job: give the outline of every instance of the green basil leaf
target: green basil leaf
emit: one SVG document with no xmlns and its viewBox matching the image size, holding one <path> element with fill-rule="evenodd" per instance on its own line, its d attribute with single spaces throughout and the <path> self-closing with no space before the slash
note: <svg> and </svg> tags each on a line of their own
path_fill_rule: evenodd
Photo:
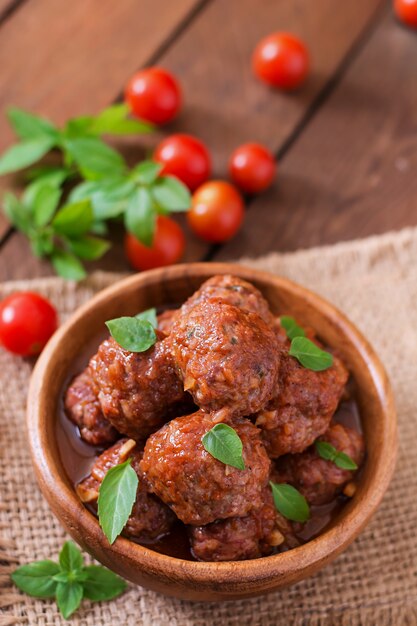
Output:
<svg viewBox="0 0 417 626">
<path fill-rule="evenodd" d="M 287 337 L 291 340 L 297 337 L 305 337 L 305 333 L 304 329 L 297 324 L 294 318 L 287 316 L 280 316 L 280 323 L 286 332 Z"/>
<path fill-rule="evenodd" d="M 84 593 L 84 597 L 85 597 L 93 601 L 101 601 L 113 599 L 118 596 L 126 590 L 127 586 L 126 582 L 121 578 L 106 568 L 94 565 L 85 566 L 84 570 L 87 576 L 83 583 Z"/>
<path fill-rule="evenodd" d="M 59 187 L 54 186 L 46 182 L 38 181 L 28 187 L 24 196 L 24 201 L 27 202 L 30 197 L 32 201 L 32 209 L 35 225 L 39 227 L 47 225 L 52 218 L 58 206 L 61 197 L 62 191 Z"/>
<path fill-rule="evenodd" d="M 163 176 L 156 180 L 152 188 L 152 193 L 155 200 L 159 206 L 168 211 L 173 212 L 178 212 L 187 211 L 191 205 L 191 195 L 187 187 L 175 177 L 169 176 Z"/>
<path fill-rule="evenodd" d="M 35 256 L 39 257 L 48 256 L 53 252 L 54 248 L 54 234 L 53 229 L 49 228 L 42 228 L 42 229 L 29 232 L 29 238 L 32 250 Z"/>
<path fill-rule="evenodd" d="M 92 236 L 86 235 L 75 239 L 68 239 L 68 244 L 72 252 L 81 259 L 92 261 L 100 258 L 110 249 L 111 245 L 109 241 Z"/>
<path fill-rule="evenodd" d="M 315 371 L 322 371 L 327 369 L 333 365 L 333 356 L 329 353 L 320 349 L 315 343 L 304 337 L 297 336 L 292 340 L 289 355 L 294 357 L 306 368 Z"/>
<path fill-rule="evenodd" d="M 158 326 L 156 309 L 154 308 L 150 308 L 134 316 L 138 319 L 147 321 L 156 329 Z"/>
<path fill-rule="evenodd" d="M 83 559 L 82 555 L 80 551 L 75 544 L 71 541 L 64 542 L 64 544 L 59 555 L 59 563 L 62 570 L 66 571 L 70 571 L 80 569 L 83 565 Z"/>
<path fill-rule="evenodd" d="M 233 428 L 223 423 L 217 424 L 201 438 L 203 446 L 208 453 L 216 459 L 227 465 L 234 467 L 241 470 L 245 470 L 245 465 L 243 457 L 243 445 L 241 439 Z"/>
<path fill-rule="evenodd" d="M 95 220 L 104 220 L 117 217 L 123 213 L 127 207 L 128 199 L 134 189 L 134 183 L 122 177 L 114 179 L 84 182 L 74 188 L 69 197 L 69 201 L 77 201 L 83 199 L 90 199 L 92 206 Z"/>
<path fill-rule="evenodd" d="M 161 164 L 151 160 L 147 160 L 142 162 L 137 165 L 132 169 L 130 174 L 130 178 L 139 184 L 145 185 L 149 185 L 155 181 L 159 175 L 161 171 L 163 166 Z"/>
<path fill-rule="evenodd" d="M 120 154 L 102 141 L 96 137 L 79 138 L 69 139 L 64 141 L 64 148 L 75 161 L 85 178 L 93 180 L 111 176 L 122 175 L 126 168 L 125 162 Z"/>
<path fill-rule="evenodd" d="M 337 451 L 335 447 L 329 443 L 321 440 L 316 440 L 314 446 L 315 444 L 315 449 L 317 453 L 321 458 L 325 460 L 334 461 L 337 455 Z"/>
<path fill-rule="evenodd" d="M 40 137 L 40 138 L 28 140 L 14 145 L 5 152 L 0 159 L 0 175 L 2 175 L 22 169 L 31 165 L 45 155 L 53 146 L 55 142 L 53 138 L 49 137 Z"/>
<path fill-rule="evenodd" d="M 46 164 L 41 165 L 30 168 L 26 173 L 25 177 L 27 181 L 32 182 L 40 181 L 49 182 L 55 186 L 60 186 L 63 182 L 65 180 L 71 176 L 73 172 L 69 168 Z"/>
<path fill-rule="evenodd" d="M 125 103 L 117 103 L 105 109 L 94 118 L 92 120 L 88 131 L 93 134 L 97 135 L 106 134 L 124 135 L 131 134 L 139 134 L 148 133 L 152 131 L 154 127 L 150 124 L 141 120 L 129 118 L 130 108 Z"/>
<path fill-rule="evenodd" d="M 64 137 L 72 139 L 75 138 L 84 138 L 89 136 L 89 130 L 94 120 L 93 116 L 79 116 L 68 121 L 63 132 Z"/>
<path fill-rule="evenodd" d="M 107 472 L 99 488 L 98 507 L 98 513 L 100 525 L 110 544 L 113 544 L 115 540 L 120 534 L 127 522 L 132 510 L 135 501 L 138 484 L 138 478 L 136 473 L 131 466 L 130 458 L 128 461 L 113 467 Z"/>
<path fill-rule="evenodd" d="M 54 597 L 56 588 L 56 582 L 51 578 L 59 572 L 59 565 L 49 560 L 44 560 L 21 566 L 10 575 L 15 585 L 21 590 L 31 596 L 45 598 Z"/>
<path fill-rule="evenodd" d="M 31 227 L 31 215 L 23 204 L 11 193 L 7 193 L 4 197 L 3 204 L 3 210 L 8 220 L 19 230 L 27 235 L 30 231 Z"/>
<path fill-rule="evenodd" d="M 50 259 L 57 274 L 66 279 L 78 281 L 83 279 L 86 277 L 86 273 L 80 261 L 71 253 L 61 250 L 56 249 L 51 255 Z"/>
<path fill-rule="evenodd" d="M 276 484 L 271 481 L 270 484 L 272 490 L 275 507 L 283 516 L 292 521 L 305 522 L 309 519 L 310 513 L 308 504 L 304 496 L 296 489 L 292 486 L 284 483 L 280 484 Z"/>
<path fill-rule="evenodd" d="M 56 215 L 52 222 L 53 227 L 57 233 L 70 236 L 75 236 L 82 235 L 89 230 L 93 222 L 93 211 L 89 200 L 83 200 L 63 206 Z"/>
<path fill-rule="evenodd" d="M 153 326 L 149 321 L 139 319 L 135 317 L 121 317 L 105 322 L 111 335 L 122 348 L 131 352 L 143 352 L 147 350 L 155 343 L 157 338 Z"/>
<path fill-rule="evenodd" d="M 47 137 L 58 137 L 59 131 L 52 123 L 45 119 L 36 115 L 28 113 L 16 107 L 12 107 L 7 112 L 8 119 L 16 134 L 23 140 L 28 140 Z"/>
<path fill-rule="evenodd" d="M 59 609 L 63 617 L 67 619 L 71 616 L 80 605 L 83 595 L 83 587 L 81 583 L 77 582 L 67 582 L 69 583 L 59 582 L 56 588 L 56 601 Z"/>
<path fill-rule="evenodd" d="M 350 456 L 343 452 L 338 452 L 334 461 L 335 465 L 341 469 L 347 470 L 351 470 L 353 471 L 358 469 L 358 466 L 354 460 Z"/>
<path fill-rule="evenodd" d="M 149 192 L 146 188 L 139 188 L 133 192 L 129 200 L 125 216 L 125 227 L 130 232 L 140 241 L 149 248 L 152 244 L 156 225 L 156 214 L 151 196 Z"/>
</svg>

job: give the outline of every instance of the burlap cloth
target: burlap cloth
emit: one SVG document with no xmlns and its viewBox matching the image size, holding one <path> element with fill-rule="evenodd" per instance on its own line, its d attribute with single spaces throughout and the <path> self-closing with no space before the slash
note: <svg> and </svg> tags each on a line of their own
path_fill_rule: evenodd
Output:
<svg viewBox="0 0 417 626">
<path fill-rule="evenodd" d="M 168 598 L 132 585 L 128 592 L 116 600 L 100 604 L 85 603 L 72 619 L 72 623 L 81 626 L 133 626 L 146 625 L 203 626 L 303 625 L 327 626 L 331 624 L 393 626 L 417 624 L 417 280 L 417 229 L 408 229 L 400 233 L 291 254 L 273 254 L 258 260 L 244 260 L 246 264 L 289 277 L 315 290 L 343 309 L 374 344 L 389 372 L 396 395 L 400 430 L 400 453 L 395 477 L 378 513 L 357 541 L 331 565 L 313 577 L 290 588 L 256 599 L 220 604 L 189 603 Z M 1 625 L 22 624 L 49 626 L 64 623 L 52 601 L 37 601 L 20 594 L 10 583 L 8 575 L 17 565 L 43 558 L 55 558 L 66 535 L 49 510 L 35 482 L 28 455 L 24 429 L 25 402 L 31 365 L 0 350 L 0 433 L 1 477 L 0 530 Z M 21 288 L 35 289 L 52 299 L 64 319 L 79 305 L 114 280 L 114 276 L 95 274 L 79 287 L 56 278 L 4 284 L 0 289 L 0 296 Z"/>
</svg>

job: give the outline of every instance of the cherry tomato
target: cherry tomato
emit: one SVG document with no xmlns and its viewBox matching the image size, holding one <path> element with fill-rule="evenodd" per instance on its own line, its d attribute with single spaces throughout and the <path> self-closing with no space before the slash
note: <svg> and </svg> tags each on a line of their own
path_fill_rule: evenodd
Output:
<svg viewBox="0 0 417 626">
<path fill-rule="evenodd" d="M 154 154 L 154 159 L 164 165 L 162 173 L 172 175 L 178 178 L 193 191 L 208 179 L 211 171 L 211 159 L 208 151 L 205 145 L 198 139 L 192 136 L 184 134 L 174 134 L 161 142 L 157 147 Z"/>
<path fill-rule="evenodd" d="M 130 80 L 127 85 L 125 92 L 125 100 L 134 115 L 155 124 L 164 124 L 170 121 L 175 117 L 179 110 L 181 105 L 181 93 L 179 85 L 174 76 L 164 69 L 156 67 L 151 67 L 137 72 Z"/>
<path fill-rule="evenodd" d="M 224 242 L 233 237 L 240 227 L 244 216 L 244 204 L 241 196 L 234 186 L 227 182 L 221 181 L 209 181 L 196 190 L 192 199 L 192 206 L 187 215 L 189 225 L 194 232 L 205 241 L 216 243 Z"/>
<path fill-rule="evenodd" d="M 179 225 L 169 217 L 163 216 L 158 216 L 156 225 L 156 229 L 152 246 L 148 247 L 143 244 L 131 233 L 127 233 L 125 239 L 125 254 L 131 266 L 138 271 L 151 269 L 176 263 L 183 255 L 185 247 L 185 237 L 183 231 Z"/>
<path fill-rule="evenodd" d="M 417 0 L 394 0 L 394 10 L 397 16 L 402 22 L 411 27 L 417 28 Z"/>
<path fill-rule="evenodd" d="M 253 70 L 256 76 L 267 84 L 286 90 L 292 90 L 297 88 L 303 83 L 307 76 L 309 68 L 309 56 L 308 51 L 305 45 L 300 39 L 289 33 L 278 32 L 270 35 L 261 40 L 255 48 L 252 59 Z"/>
<path fill-rule="evenodd" d="M 229 163 L 229 172 L 233 182 L 245 192 L 251 194 L 258 193 L 268 188 L 271 184 L 274 178 L 276 170 L 276 164 L 273 156 L 267 148 L 257 143 L 247 143 L 237 148 L 232 154 Z"/>
<path fill-rule="evenodd" d="M 13 353 L 22 356 L 30 356 L 39 354 L 56 329 L 58 321 L 56 311 L 49 301 L 38 294 L 33 292 L 16 292 L 3 300 L 0 304 L 0 342 L 4 348 Z"/>
</svg>

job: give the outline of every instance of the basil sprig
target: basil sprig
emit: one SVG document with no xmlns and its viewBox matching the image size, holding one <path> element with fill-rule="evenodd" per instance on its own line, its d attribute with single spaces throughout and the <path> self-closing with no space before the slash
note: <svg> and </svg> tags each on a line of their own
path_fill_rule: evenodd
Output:
<svg viewBox="0 0 417 626">
<path fill-rule="evenodd" d="M 322 371 L 327 369 L 333 365 L 333 358 L 332 354 L 322 350 L 312 341 L 304 337 L 297 336 L 292 339 L 289 354 L 294 357 L 306 368 L 315 371 Z"/>
<path fill-rule="evenodd" d="M 303 328 L 299 326 L 294 318 L 290 316 L 280 316 L 280 323 L 286 332 L 287 337 L 291 340 L 297 337 L 305 337 L 305 332 Z"/>
<path fill-rule="evenodd" d="M 115 540 L 120 534 L 127 522 L 132 511 L 136 496 L 138 484 L 138 477 L 131 465 L 131 458 L 125 462 L 115 466 L 108 470 L 99 488 L 98 505 L 98 515 L 100 525 L 110 544 L 113 544 Z"/>
<path fill-rule="evenodd" d="M 243 445 L 239 436 L 235 430 L 227 424 L 218 423 L 202 437 L 202 442 L 203 446 L 208 453 L 216 459 L 227 465 L 234 467 L 241 470 L 245 470 L 245 465 L 243 457 Z"/>
<path fill-rule="evenodd" d="M 154 345 L 157 339 L 153 322 L 146 318 L 134 317 L 128 317 L 126 316 L 107 321 L 106 323 L 111 335 L 122 348 L 131 352 L 144 352 Z"/>
<path fill-rule="evenodd" d="M 293 486 L 285 483 L 278 484 L 270 481 L 275 507 L 283 516 L 292 521 L 305 522 L 309 519 L 310 513 L 309 506 L 304 496 Z"/>
<path fill-rule="evenodd" d="M 350 456 L 343 452 L 338 450 L 330 443 L 325 441 L 317 440 L 315 443 L 315 449 L 317 453 L 322 459 L 332 461 L 338 468 L 346 470 L 357 470 L 358 466 L 355 462 Z"/>
<path fill-rule="evenodd" d="M 158 325 L 156 309 L 154 308 L 150 308 L 134 316 L 138 319 L 149 322 L 155 330 L 156 328 L 157 330 Z"/>
<path fill-rule="evenodd" d="M 31 596 L 39 598 L 55 598 L 59 609 L 65 620 L 78 608 L 83 598 L 87 598 L 93 601 L 100 601 L 109 600 L 118 596 L 126 590 L 126 582 L 109 570 L 101 566 L 94 565 L 84 566 L 82 554 L 73 542 L 68 541 L 64 545 L 59 555 L 59 564 L 47 559 L 18 567 L 11 575 L 14 584 L 21 590 Z"/>
</svg>

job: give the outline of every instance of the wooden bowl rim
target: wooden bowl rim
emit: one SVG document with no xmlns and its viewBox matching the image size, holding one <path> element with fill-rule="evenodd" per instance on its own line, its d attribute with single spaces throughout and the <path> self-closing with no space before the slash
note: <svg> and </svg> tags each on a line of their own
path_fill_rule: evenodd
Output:
<svg viewBox="0 0 417 626">
<path fill-rule="evenodd" d="M 294 282 L 267 272 L 228 263 L 191 263 L 156 269 L 127 277 L 104 289 L 83 305 L 60 327 L 48 343 L 37 362 L 31 378 L 28 396 L 27 419 L 31 457 L 42 492 L 51 504 L 56 493 L 74 522 L 69 531 L 81 536 L 86 549 L 93 543 L 105 552 L 111 550 L 115 558 L 133 563 L 140 569 L 167 577 L 174 576 L 185 585 L 203 583 L 235 585 L 246 583 L 275 580 L 292 575 L 294 581 L 299 580 L 309 567 L 324 564 L 342 551 L 356 538 L 380 504 L 394 471 L 397 449 L 396 415 L 393 394 L 384 367 L 370 344 L 344 314 L 322 297 Z M 226 273 L 234 274 L 248 280 L 255 279 L 286 291 L 314 306 L 319 313 L 337 323 L 347 339 L 367 362 L 382 406 L 381 427 L 384 435 L 380 453 L 374 468 L 373 476 L 360 502 L 352 501 L 341 513 L 337 523 L 314 539 L 301 546 L 283 553 L 251 560 L 220 562 L 205 562 L 191 561 L 165 555 L 121 537 L 110 547 L 95 517 L 82 505 L 74 490 L 69 488 L 61 476 L 62 469 L 43 453 L 42 423 L 47 419 L 40 410 L 39 401 L 48 390 L 47 380 L 53 373 L 48 366 L 52 356 L 59 352 L 62 338 L 74 329 L 81 318 L 108 298 L 134 286 L 138 288 L 145 283 L 162 282 L 167 279 L 179 279 L 185 274 L 205 279 L 213 275 Z"/>
</svg>

